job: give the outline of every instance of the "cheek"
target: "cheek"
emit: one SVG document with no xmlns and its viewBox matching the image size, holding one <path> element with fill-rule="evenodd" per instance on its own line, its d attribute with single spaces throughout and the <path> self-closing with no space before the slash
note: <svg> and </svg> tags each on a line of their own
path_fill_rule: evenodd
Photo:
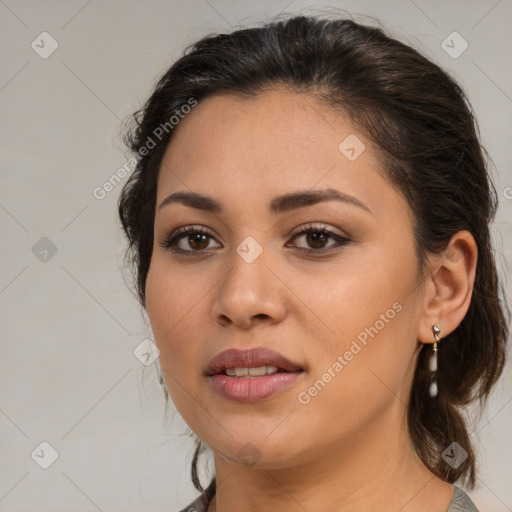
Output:
<svg viewBox="0 0 512 512">
<path fill-rule="evenodd" d="M 189 280 L 185 283 L 178 273 L 171 270 L 157 261 L 152 261 L 146 283 L 146 301 L 147 311 L 156 343 L 160 351 L 160 362 L 167 382 L 169 373 L 173 375 L 179 373 L 179 369 L 190 364 L 194 359 L 194 345 L 191 338 L 184 339 L 184 335 L 187 331 L 188 322 L 193 318 L 193 310 L 201 299 L 200 291 L 204 294 L 204 287 L 200 288 Z M 170 391 L 172 383 L 168 381 L 168 387 Z"/>
<path fill-rule="evenodd" d="M 418 305 L 417 277 L 414 253 L 410 249 L 400 253 L 387 251 L 385 247 L 379 250 L 379 255 L 367 253 L 350 264 L 350 272 L 337 272 L 338 278 L 331 277 L 328 295 L 317 295 L 311 310 L 320 311 L 323 323 L 329 327 L 328 335 L 318 340 L 310 384 L 318 379 L 329 382 L 330 393 L 322 393 L 327 408 L 329 400 L 359 407 L 363 404 L 376 404 L 400 394 L 413 368 L 412 356 L 416 346 L 416 332 Z M 329 372 L 337 376 L 330 377 Z"/>
<path fill-rule="evenodd" d="M 325 337 L 330 352 L 339 352 L 348 349 L 352 340 L 357 339 L 364 343 L 365 339 L 370 340 L 372 335 L 378 335 L 380 339 L 385 338 L 396 328 L 404 314 L 397 311 L 403 309 L 405 300 L 411 300 L 414 278 L 414 265 L 400 261 L 389 265 L 390 256 L 383 252 L 379 257 L 368 252 L 350 261 L 344 260 L 341 265 L 334 267 L 330 273 L 322 278 L 322 284 L 317 288 L 317 280 L 310 277 L 303 280 L 302 287 L 308 290 L 306 303 L 310 310 L 317 313 L 316 325 L 322 329 L 317 334 Z"/>
<path fill-rule="evenodd" d="M 297 392 L 303 392 L 296 399 L 312 430 L 321 429 L 327 438 L 358 431 L 361 427 L 376 421 L 391 407 L 407 403 L 407 395 L 414 369 L 411 354 L 415 345 L 406 341 L 411 339 L 411 330 L 406 304 L 385 301 L 379 302 L 379 297 L 373 296 L 370 301 L 371 307 L 366 308 L 348 303 L 346 311 L 338 316 L 338 331 L 343 333 L 335 341 L 332 336 L 324 354 L 318 354 L 308 380 Z"/>
</svg>

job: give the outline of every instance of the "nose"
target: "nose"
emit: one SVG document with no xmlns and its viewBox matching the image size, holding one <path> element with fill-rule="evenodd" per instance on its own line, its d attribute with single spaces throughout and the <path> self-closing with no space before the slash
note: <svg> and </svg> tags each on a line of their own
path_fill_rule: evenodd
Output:
<svg viewBox="0 0 512 512">
<path fill-rule="evenodd" d="M 269 324 L 281 322 L 284 318 L 287 310 L 285 297 L 286 287 L 276 275 L 275 265 L 272 265 L 272 256 L 264 251 L 252 262 L 248 262 L 235 251 L 230 262 L 231 267 L 216 289 L 216 296 L 212 311 L 214 321 L 223 326 L 235 325 L 245 330 L 258 323 L 265 322 Z"/>
</svg>

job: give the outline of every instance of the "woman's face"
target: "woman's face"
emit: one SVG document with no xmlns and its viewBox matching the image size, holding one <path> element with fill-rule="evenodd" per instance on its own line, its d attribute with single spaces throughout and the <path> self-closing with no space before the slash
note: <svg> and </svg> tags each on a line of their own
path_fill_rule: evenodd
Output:
<svg viewBox="0 0 512 512">
<path fill-rule="evenodd" d="M 419 346 L 418 329 L 423 310 L 412 228 L 413 216 L 404 198 L 383 178 L 376 153 L 368 139 L 340 114 L 312 97 L 275 88 L 249 100 L 221 94 L 202 101 L 180 123 L 164 157 L 158 183 L 153 253 L 146 285 L 147 308 L 165 380 L 175 406 L 193 431 L 224 460 L 267 468 L 279 468 L 304 463 L 337 447 L 352 447 L 378 429 L 379 435 L 396 435 L 405 412 Z M 227 349 L 247 350 L 255 348 L 271 349 L 293 362 L 300 371 L 254 378 L 208 374 L 210 360 Z M 205 202 L 163 201 L 176 192 L 206 196 L 219 205 L 216 212 L 205 209 Z M 169 248 L 159 245 L 185 226 L 199 228 L 208 234 L 185 234 Z M 341 199 L 313 200 L 305 197 L 328 190 L 337 192 Z M 283 201 L 281 197 L 301 193 L 305 195 Z M 311 233 L 298 234 L 300 228 L 311 228 Z M 230 359 L 226 366 L 240 366 Z"/>
</svg>

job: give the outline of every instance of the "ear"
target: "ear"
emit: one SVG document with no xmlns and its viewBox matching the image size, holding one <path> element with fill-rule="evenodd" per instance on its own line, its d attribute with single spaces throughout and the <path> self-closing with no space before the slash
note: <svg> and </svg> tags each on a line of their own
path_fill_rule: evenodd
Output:
<svg viewBox="0 0 512 512">
<path fill-rule="evenodd" d="M 423 311 L 418 329 L 418 340 L 425 343 L 431 343 L 435 341 L 432 329 L 433 324 L 440 328 L 440 339 L 454 331 L 461 322 L 469 309 L 474 283 L 478 252 L 475 240 L 470 232 L 463 230 L 453 235 L 447 247 L 441 254 L 433 256 L 431 260 L 430 272 L 425 281 Z"/>
</svg>

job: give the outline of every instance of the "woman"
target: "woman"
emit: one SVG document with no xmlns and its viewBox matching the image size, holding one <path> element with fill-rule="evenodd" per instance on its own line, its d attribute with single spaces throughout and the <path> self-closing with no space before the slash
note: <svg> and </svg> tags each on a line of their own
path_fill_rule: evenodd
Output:
<svg viewBox="0 0 512 512">
<path fill-rule="evenodd" d="M 231 510 L 474 511 L 478 508 L 454 481 L 474 488 L 477 468 L 471 437 L 459 408 L 479 398 L 482 405 L 504 369 L 508 330 L 507 316 L 490 243 L 489 226 L 497 209 L 495 191 L 487 171 L 471 109 L 460 86 L 441 69 L 413 49 L 372 28 L 347 19 L 332 20 L 300 16 L 250 29 L 207 37 L 196 43 L 164 74 L 143 109 L 136 114 L 127 141 L 139 161 L 119 200 L 119 212 L 136 272 L 138 297 L 148 314 L 158 349 L 164 389 L 197 438 L 191 478 L 201 494 L 186 510 L 227 512 Z M 198 456 L 208 447 L 214 452 L 215 476 L 205 490 L 197 475 Z"/>
</svg>

